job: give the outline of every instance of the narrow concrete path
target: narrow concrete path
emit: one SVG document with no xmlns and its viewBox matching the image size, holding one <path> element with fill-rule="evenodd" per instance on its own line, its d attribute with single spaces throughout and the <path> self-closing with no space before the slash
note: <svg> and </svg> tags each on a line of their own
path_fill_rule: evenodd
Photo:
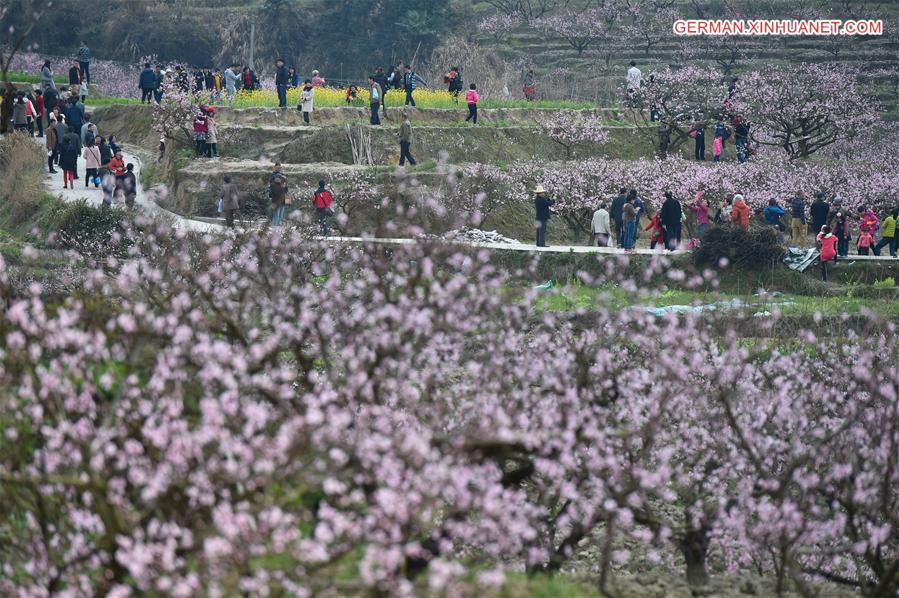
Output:
<svg viewBox="0 0 899 598">
<path fill-rule="evenodd" d="M 199 232 L 221 231 L 225 229 L 224 220 L 212 219 L 198 220 L 184 217 L 162 208 L 155 203 L 152 192 L 145 191 L 140 182 L 140 175 L 142 162 L 139 156 L 123 148 L 123 156 L 126 163 L 133 163 L 138 183 L 137 194 L 135 204 L 149 215 L 159 217 L 171 222 L 175 228 Z M 488 249 L 536 253 L 567 254 L 593 254 L 626 255 L 625 251 L 619 248 L 597 247 L 578 245 L 551 245 L 547 247 L 537 247 L 533 244 L 517 243 L 482 243 L 459 241 L 451 241 L 457 244 Z M 86 201 L 90 205 L 98 206 L 102 204 L 103 191 L 92 186 L 85 188 L 85 161 L 79 156 L 78 163 L 78 172 L 81 179 L 75 180 L 75 189 L 62 189 L 62 172 L 55 174 L 46 173 L 45 186 L 48 192 L 66 202 Z M 327 237 L 328 242 L 347 243 L 373 243 L 398 245 L 419 243 L 420 239 L 408 238 Z M 890 262 L 897 259 L 889 256 L 849 255 L 844 261 L 875 262 Z M 679 255 L 688 253 L 688 250 L 666 251 L 668 250 L 637 248 L 631 254 L 642 255 Z M 43 145 L 43 139 L 34 139 Z"/>
<path fill-rule="evenodd" d="M 130 163 L 134 164 L 134 171 L 137 181 L 137 191 L 135 201 L 136 206 L 150 216 L 158 217 L 171 222 L 175 228 L 200 232 L 206 232 L 222 229 L 221 225 L 186 218 L 158 206 L 153 199 L 153 193 L 145 190 L 140 180 L 142 161 L 140 157 L 123 147 L 123 157 L 126 164 Z M 80 178 L 75 181 L 74 189 L 63 188 L 62 171 L 56 166 L 57 174 L 45 173 L 45 189 L 52 195 L 67 203 L 72 203 L 84 200 L 88 205 L 97 206 L 102 205 L 103 193 L 102 188 L 95 188 L 93 184 L 85 187 L 86 177 L 86 167 L 84 159 L 79 155 L 77 171 Z M 35 139 L 43 145 L 44 139 Z"/>
</svg>

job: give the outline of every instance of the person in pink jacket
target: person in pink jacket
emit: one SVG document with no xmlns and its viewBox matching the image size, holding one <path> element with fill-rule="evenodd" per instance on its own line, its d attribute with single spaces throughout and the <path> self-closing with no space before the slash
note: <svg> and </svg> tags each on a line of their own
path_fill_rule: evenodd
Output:
<svg viewBox="0 0 899 598">
<path fill-rule="evenodd" d="M 467 122 L 471 119 L 475 125 L 477 122 L 477 105 L 479 98 L 475 83 L 469 85 L 469 89 L 466 93 L 466 102 L 468 106 L 469 113 L 465 120 Z"/>
</svg>

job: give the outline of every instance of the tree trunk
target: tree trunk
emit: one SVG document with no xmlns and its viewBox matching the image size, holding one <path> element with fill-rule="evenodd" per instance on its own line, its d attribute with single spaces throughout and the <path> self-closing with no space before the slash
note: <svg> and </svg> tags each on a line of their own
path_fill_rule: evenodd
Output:
<svg viewBox="0 0 899 598">
<path fill-rule="evenodd" d="M 2 104 L 2 108 L 0 108 L 0 134 L 4 134 L 8 132 L 8 125 L 11 113 L 14 94 L 14 88 L 8 80 L 6 73 L 5 72 L 3 77 L 5 85 L 4 96 Z"/>
<path fill-rule="evenodd" d="M 679 544 L 686 563 L 686 575 L 688 583 L 691 587 L 705 586 L 709 581 L 709 577 L 706 566 L 709 543 L 708 533 L 705 529 L 689 530 Z"/>
</svg>

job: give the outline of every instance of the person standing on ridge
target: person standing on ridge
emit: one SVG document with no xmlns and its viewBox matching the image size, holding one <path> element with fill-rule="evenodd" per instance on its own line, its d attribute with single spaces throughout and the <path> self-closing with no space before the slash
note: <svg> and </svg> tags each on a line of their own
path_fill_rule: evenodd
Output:
<svg viewBox="0 0 899 598">
<path fill-rule="evenodd" d="M 91 52 L 85 41 L 81 41 L 80 46 L 77 52 L 77 58 L 81 74 L 82 81 L 86 84 L 90 84 L 91 82 L 90 70 Z"/>
<path fill-rule="evenodd" d="M 406 93 L 405 106 L 416 106 L 413 95 L 415 89 L 420 85 L 426 86 L 425 81 L 416 73 L 414 71 L 411 66 L 407 64 L 404 68 L 403 84 Z"/>
<path fill-rule="evenodd" d="M 416 161 L 411 154 L 410 149 L 412 138 L 412 129 L 408 114 L 404 111 L 402 114 L 402 121 L 398 137 L 399 139 L 401 149 L 399 165 L 403 166 L 407 158 L 411 166 L 416 165 Z"/>
<path fill-rule="evenodd" d="M 383 91 L 379 84 L 375 80 L 374 75 L 370 75 L 368 79 L 369 86 L 370 108 L 370 125 L 380 125 L 379 115 Z"/>
<path fill-rule="evenodd" d="M 144 64 L 144 67 L 139 78 L 139 88 L 142 93 L 141 100 L 141 104 L 150 104 L 157 86 L 157 76 L 149 62 Z"/>
<path fill-rule="evenodd" d="M 535 226 L 537 233 L 536 247 L 547 247 L 546 240 L 547 225 L 550 218 L 550 207 L 556 202 L 549 198 L 543 186 L 538 184 L 534 189 L 535 195 L 535 205 L 536 219 Z"/>
<path fill-rule="evenodd" d="M 479 98 L 475 83 L 471 83 L 469 89 L 466 93 L 466 102 L 468 107 L 469 113 L 465 120 L 467 122 L 472 119 L 473 124 L 477 124 L 478 113 L 477 110 L 477 106 Z"/>
<path fill-rule="evenodd" d="M 275 63 L 276 67 L 275 82 L 279 105 L 279 109 L 286 109 L 287 103 L 287 91 L 289 80 L 288 71 L 285 62 L 282 58 L 278 58 Z"/>
<path fill-rule="evenodd" d="M 638 103 L 638 96 L 641 88 L 642 78 L 642 72 L 636 65 L 636 61 L 631 61 L 626 77 L 626 84 L 628 100 L 631 107 L 636 107 Z"/>
<path fill-rule="evenodd" d="M 309 79 L 305 80 L 303 90 L 301 91 L 299 100 L 301 104 L 297 107 L 302 113 L 305 124 L 310 124 L 310 116 L 314 109 L 314 87 Z"/>
</svg>

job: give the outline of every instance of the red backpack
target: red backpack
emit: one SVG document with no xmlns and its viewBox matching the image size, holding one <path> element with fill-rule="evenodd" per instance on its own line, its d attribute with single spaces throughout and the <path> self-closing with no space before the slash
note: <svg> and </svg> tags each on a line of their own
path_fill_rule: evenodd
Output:
<svg viewBox="0 0 899 598">
<path fill-rule="evenodd" d="M 314 198 L 315 204 L 317 208 L 329 208 L 333 200 L 333 198 L 330 192 L 326 190 L 320 190 L 315 192 Z"/>
</svg>

